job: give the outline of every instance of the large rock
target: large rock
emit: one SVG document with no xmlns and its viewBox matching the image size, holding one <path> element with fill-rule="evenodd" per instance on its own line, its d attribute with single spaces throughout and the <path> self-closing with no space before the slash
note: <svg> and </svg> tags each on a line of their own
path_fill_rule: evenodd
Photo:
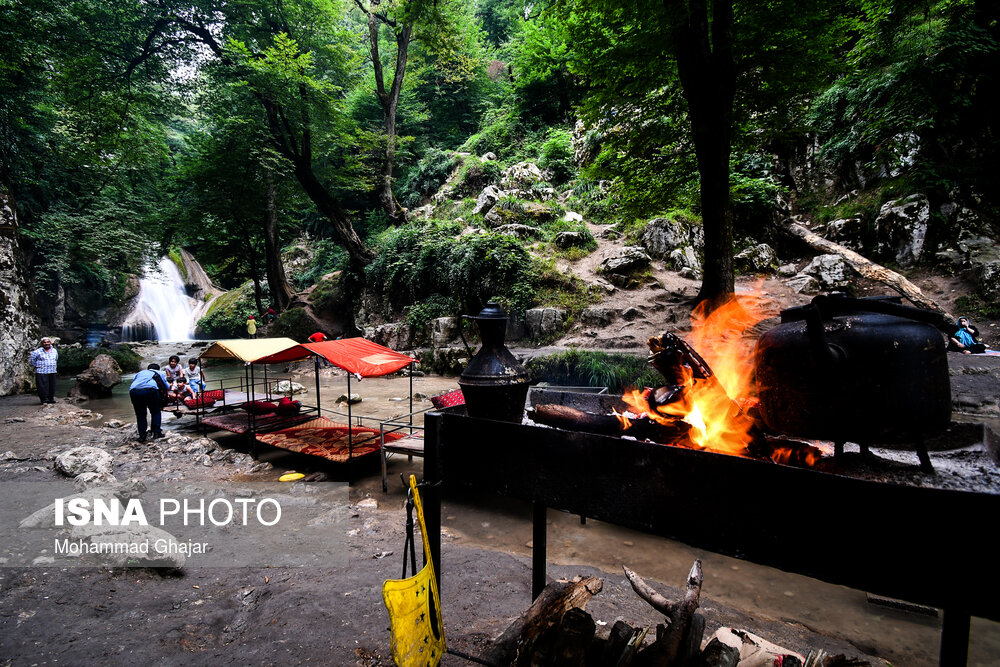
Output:
<svg viewBox="0 0 1000 667">
<path fill-rule="evenodd" d="M 113 458 L 106 450 L 92 446 L 81 446 L 69 450 L 57 456 L 54 462 L 55 469 L 63 474 L 72 477 L 88 472 L 111 474 L 113 467 Z"/>
<path fill-rule="evenodd" d="M 930 204 L 923 194 L 915 194 L 906 198 L 885 203 L 881 208 L 875 222 L 875 229 L 877 244 L 877 252 L 883 257 L 892 259 L 902 267 L 912 266 L 920 259 L 923 252 L 930 218 Z"/>
<path fill-rule="evenodd" d="M 555 308 L 536 308 L 527 310 L 525 320 L 528 336 L 532 339 L 538 339 L 550 336 L 556 334 L 560 331 L 567 316 L 566 311 Z"/>
<path fill-rule="evenodd" d="M 539 223 L 544 223 L 554 221 L 557 216 L 553 209 L 544 204 L 535 202 L 526 202 L 524 205 L 524 210 L 523 214 L 526 219 Z"/>
<path fill-rule="evenodd" d="M 113 387 L 121 383 L 122 369 L 112 356 L 104 354 L 95 356 L 88 369 L 76 376 L 76 384 L 74 388 L 80 394 L 92 398 L 106 398 L 111 397 Z"/>
<path fill-rule="evenodd" d="M 294 394 L 305 393 L 308 391 L 306 387 L 300 383 L 289 380 L 281 380 L 274 384 L 273 389 L 274 393 L 283 394 Z"/>
<path fill-rule="evenodd" d="M 33 384 L 34 377 L 27 360 L 29 351 L 38 346 L 39 320 L 20 243 L 16 203 L 0 183 L 0 231 L 0 262 L 0 395 L 6 395 L 23 390 Z"/>
<path fill-rule="evenodd" d="M 475 207 L 472 212 L 474 214 L 484 213 L 490 210 L 503 195 L 503 192 L 493 185 L 487 185 L 482 191 L 477 198 Z"/>
<path fill-rule="evenodd" d="M 688 245 L 698 248 L 703 246 L 703 235 L 700 225 L 681 216 L 671 218 L 657 218 L 648 222 L 641 238 L 642 245 L 651 256 L 658 259 L 667 259 L 673 250 Z"/>
<path fill-rule="evenodd" d="M 816 256 L 799 273 L 815 278 L 820 288 L 824 290 L 842 289 L 848 286 L 852 274 L 849 266 L 843 258 L 838 255 L 829 254 Z"/>
<path fill-rule="evenodd" d="M 757 273 L 771 271 L 775 269 L 778 265 L 778 257 L 776 252 L 767 244 L 762 243 L 750 247 L 742 251 L 734 256 L 734 265 L 737 270 L 744 273 Z"/>
<path fill-rule="evenodd" d="M 494 230 L 499 234 L 507 236 L 511 236 L 523 240 L 537 238 L 542 234 L 539 228 L 528 225 L 515 223 L 501 225 Z"/>
<path fill-rule="evenodd" d="M 413 328 L 408 323 L 400 322 L 364 327 L 364 337 L 378 344 L 396 350 L 409 349 L 413 348 L 414 334 Z"/>
<path fill-rule="evenodd" d="M 599 273 L 623 275 L 648 268 L 651 263 L 651 258 L 640 247 L 632 246 L 627 246 L 603 259 L 598 268 Z"/>
<path fill-rule="evenodd" d="M 438 348 L 449 346 L 460 338 L 460 332 L 461 320 L 457 317 L 442 317 L 431 320 L 431 340 L 433 347 Z"/>
<path fill-rule="evenodd" d="M 613 323 L 620 312 L 615 309 L 595 306 L 591 306 L 584 309 L 581 313 L 580 319 L 583 324 L 590 326 L 607 326 Z"/>
<path fill-rule="evenodd" d="M 832 221 L 826 224 L 824 235 L 826 239 L 830 240 L 860 253 L 864 250 L 862 241 L 865 237 L 867 232 L 864 225 L 863 220 L 859 217 L 840 219 Z"/>
<path fill-rule="evenodd" d="M 666 261 L 667 266 L 678 273 L 683 277 L 694 280 L 699 280 L 702 276 L 702 265 L 692 246 L 688 245 L 672 251 Z"/>
<path fill-rule="evenodd" d="M 501 186 L 504 190 L 517 189 L 530 189 L 533 184 L 543 181 L 544 179 L 541 169 L 533 163 L 527 162 L 520 162 L 510 167 L 504 171 L 501 177 Z"/>
<path fill-rule="evenodd" d="M 557 233 L 553 240 L 554 244 L 561 249 L 567 249 L 575 247 L 581 247 L 586 246 L 590 239 L 589 235 L 578 231 L 565 231 Z"/>
</svg>

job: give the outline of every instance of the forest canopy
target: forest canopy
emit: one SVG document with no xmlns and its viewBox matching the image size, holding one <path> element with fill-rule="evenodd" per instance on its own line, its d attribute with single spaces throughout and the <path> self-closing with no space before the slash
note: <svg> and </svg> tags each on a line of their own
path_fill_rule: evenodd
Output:
<svg viewBox="0 0 1000 667">
<path fill-rule="evenodd" d="M 505 168 L 523 161 L 539 164 L 556 199 L 595 220 L 628 226 L 674 210 L 702 223 L 705 237 L 703 297 L 712 299 L 733 291 L 733 252 L 746 238 L 763 237 L 779 203 L 818 216 L 845 191 L 917 189 L 936 203 L 955 201 L 995 225 L 998 116 L 990 104 L 1000 66 L 1000 6 L 977 0 L 856 0 L 816 2 L 521 0 L 241 0 L 77 0 L 0 0 L 0 186 L 17 202 L 30 269 L 42 303 L 69 288 L 94 308 L 123 300 L 127 278 L 174 246 L 190 249 L 226 289 L 251 281 L 257 308 L 287 306 L 295 293 L 336 269 L 347 272 L 343 290 L 381 289 L 381 304 L 394 312 L 454 314 L 495 295 L 518 310 L 539 303 L 548 294 L 545 261 L 488 234 L 497 251 L 463 238 L 462 226 L 487 227 L 472 202 Z M 476 257 L 496 295 L 455 288 L 426 258 Z M 319 250 L 309 267 L 292 276 L 282 269 L 281 249 L 306 233 Z M 412 215 L 451 177 L 459 200 L 435 210 L 436 221 Z M 525 215 L 523 202 L 509 202 L 497 210 L 514 217 Z M 940 219 L 928 234 L 935 241 L 950 233 Z M 812 172 L 804 176 L 791 165 L 806 155 Z M 549 224 L 542 244 L 561 230 Z"/>
</svg>

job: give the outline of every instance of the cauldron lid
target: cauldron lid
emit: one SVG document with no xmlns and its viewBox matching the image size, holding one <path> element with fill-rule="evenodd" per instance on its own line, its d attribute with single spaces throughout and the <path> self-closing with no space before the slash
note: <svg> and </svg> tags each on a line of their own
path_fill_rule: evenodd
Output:
<svg viewBox="0 0 1000 667">
<path fill-rule="evenodd" d="M 488 302 L 478 315 L 474 316 L 465 316 L 470 319 L 507 319 L 508 316 L 500 306 L 500 305 L 494 302 Z"/>
</svg>

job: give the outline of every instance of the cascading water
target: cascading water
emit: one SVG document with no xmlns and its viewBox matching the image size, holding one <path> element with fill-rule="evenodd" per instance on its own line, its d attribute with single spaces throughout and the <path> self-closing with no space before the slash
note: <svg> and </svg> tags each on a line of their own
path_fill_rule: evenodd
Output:
<svg viewBox="0 0 1000 667">
<path fill-rule="evenodd" d="M 140 281 L 140 291 L 135 308 L 122 326 L 122 341 L 150 340 L 167 341 L 187 341 L 192 339 L 195 323 L 204 311 L 206 303 L 188 296 L 184 282 L 176 265 L 169 258 L 163 257 L 155 269 L 148 270 Z"/>
</svg>

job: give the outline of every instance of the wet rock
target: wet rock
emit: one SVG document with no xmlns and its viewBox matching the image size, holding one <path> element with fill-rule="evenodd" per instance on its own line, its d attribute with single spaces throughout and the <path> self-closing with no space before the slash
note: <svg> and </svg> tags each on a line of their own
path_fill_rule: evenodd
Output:
<svg viewBox="0 0 1000 667">
<path fill-rule="evenodd" d="M 111 474 L 113 467 L 113 459 L 107 451 L 96 447 L 88 446 L 81 446 L 69 450 L 56 457 L 54 464 L 55 469 L 68 476 L 73 477 L 86 472 L 93 472 Z"/>
<path fill-rule="evenodd" d="M 554 308 L 536 308 L 527 310 L 525 322 L 528 336 L 533 339 L 537 339 L 558 333 L 561 329 L 566 319 L 567 315 L 565 310 Z"/>
<path fill-rule="evenodd" d="M 118 485 L 118 481 L 116 477 L 110 473 L 98 472 L 85 472 L 78 475 L 74 478 L 74 487 L 79 493 L 90 489 L 104 487 L 113 487 Z"/>
<path fill-rule="evenodd" d="M 342 403 L 351 405 L 359 403 L 363 400 L 359 393 L 352 393 L 348 396 L 347 394 L 342 394 L 337 398 L 336 403 Z"/>
<path fill-rule="evenodd" d="M 76 384 L 73 390 L 84 396 L 91 398 L 107 398 L 111 396 L 113 387 L 121 382 L 122 370 L 113 357 L 105 354 L 95 356 L 88 369 L 76 376 Z"/>
<path fill-rule="evenodd" d="M 126 425 L 119 420 L 114 419 L 104 423 L 104 426 L 108 428 L 118 429 L 122 428 Z"/>
<path fill-rule="evenodd" d="M 640 247 L 632 246 L 627 246 L 603 259 L 598 268 L 598 272 L 613 275 L 623 275 L 648 268 L 652 260 Z"/>
<path fill-rule="evenodd" d="M 288 380 L 282 380 L 274 384 L 273 389 L 274 393 L 289 394 L 289 393 L 294 394 L 305 393 L 308 391 L 306 387 L 299 383 Z"/>
<path fill-rule="evenodd" d="M 776 252 L 768 244 L 760 243 L 746 249 L 734 256 L 734 265 L 738 271 L 745 273 L 756 273 L 772 271 L 778 264 L 778 257 Z"/>
<path fill-rule="evenodd" d="M 923 194 L 915 194 L 903 199 L 887 202 L 881 208 L 875 222 L 875 231 L 877 242 L 876 250 L 881 256 L 893 259 L 898 264 L 903 267 L 911 266 L 921 259 L 930 219 L 930 204 Z"/>
</svg>

